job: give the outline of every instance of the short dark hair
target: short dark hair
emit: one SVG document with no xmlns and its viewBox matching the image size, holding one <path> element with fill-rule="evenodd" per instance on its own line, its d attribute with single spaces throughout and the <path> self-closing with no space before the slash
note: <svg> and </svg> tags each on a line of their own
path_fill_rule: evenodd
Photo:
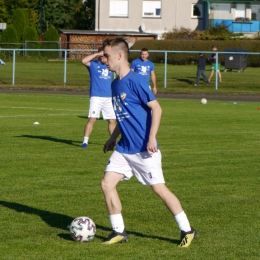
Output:
<svg viewBox="0 0 260 260">
<path fill-rule="evenodd" d="M 113 38 L 104 40 L 103 45 L 103 50 L 106 46 L 110 46 L 112 47 L 116 46 L 117 47 L 124 52 L 127 59 L 128 59 L 129 53 L 129 48 L 128 44 L 124 38 L 123 38 L 117 37 L 119 38 Z"/>
<path fill-rule="evenodd" d="M 141 52 L 143 51 L 147 51 L 148 53 L 148 49 L 147 48 L 143 48 L 142 47 Z"/>
<path fill-rule="evenodd" d="M 102 46 L 98 48 L 98 52 L 99 52 L 103 51 L 104 47 L 103 49 L 103 46 Z"/>
</svg>

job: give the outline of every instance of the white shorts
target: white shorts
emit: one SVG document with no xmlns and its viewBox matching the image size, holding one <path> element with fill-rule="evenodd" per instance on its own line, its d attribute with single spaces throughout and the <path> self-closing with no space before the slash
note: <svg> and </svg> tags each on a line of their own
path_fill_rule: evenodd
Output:
<svg viewBox="0 0 260 260">
<path fill-rule="evenodd" d="M 89 108 L 89 112 L 88 117 L 91 118 L 99 118 L 100 116 L 100 112 L 102 112 L 102 116 L 104 120 L 112 119 L 116 119 L 115 113 L 112 104 L 112 99 L 107 97 L 91 97 L 90 100 Z"/>
<path fill-rule="evenodd" d="M 127 154 L 121 153 L 114 151 L 109 160 L 106 168 L 105 172 L 114 172 L 125 175 L 124 180 L 129 180 L 134 174 L 140 183 L 141 182 L 144 185 L 151 185 L 165 183 L 161 165 L 161 152 L 159 151 L 150 155 L 149 156 L 148 152 L 144 152 L 133 154 Z"/>
</svg>

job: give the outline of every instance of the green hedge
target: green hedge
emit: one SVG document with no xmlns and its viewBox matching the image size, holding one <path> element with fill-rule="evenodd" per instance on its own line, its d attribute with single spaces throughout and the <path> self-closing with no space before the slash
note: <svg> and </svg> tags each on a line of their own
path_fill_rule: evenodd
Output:
<svg viewBox="0 0 260 260">
<path fill-rule="evenodd" d="M 149 50 L 155 50 L 188 51 L 202 51 L 200 52 L 211 51 L 212 45 L 217 45 L 218 51 L 222 52 L 227 48 L 242 49 L 246 49 L 250 52 L 256 52 L 260 53 L 260 40 L 244 40 L 210 41 L 188 40 L 145 40 L 141 41 L 137 41 L 131 49 L 134 50 L 140 50 L 145 47 Z M 167 60 L 168 64 L 174 64 L 183 65 L 192 63 L 197 60 L 199 54 L 168 54 Z M 258 67 L 260 66 L 260 55 L 248 55 L 247 66 Z M 154 53 L 150 52 L 149 59 L 156 63 L 160 63 L 164 62 L 164 53 Z M 130 55 L 130 61 L 140 56 L 140 53 L 132 52 Z M 220 55 L 220 61 L 224 66 L 225 57 L 224 55 Z"/>
</svg>

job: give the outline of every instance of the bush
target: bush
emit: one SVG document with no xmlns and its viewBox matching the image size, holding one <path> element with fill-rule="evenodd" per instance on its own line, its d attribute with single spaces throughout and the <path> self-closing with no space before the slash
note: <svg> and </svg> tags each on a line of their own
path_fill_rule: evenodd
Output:
<svg viewBox="0 0 260 260">
<path fill-rule="evenodd" d="M 8 25 L 6 29 L 3 32 L 1 38 L 1 42 L 6 43 L 17 43 L 18 41 L 18 36 L 17 32 L 14 27 L 15 26 L 9 25 Z"/>
<path fill-rule="evenodd" d="M 131 49 L 134 50 L 140 50 L 145 47 L 149 50 L 160 50 L 183 51 L 199 51 L 203 52 L 207 51 L 211 53 L 212 45 L 216 45 L 218 47 L 218 51 L 223 52 L 227 48 L 246 49 L 250 52 L 260 52 L 260 44 L 259 40 L 227 40 L 225 41 L 221 40 L 215 41 L 217 40 L 202 41 L 204 40 L 144 40 L 142 41 L 137 41 Z M 167 64 L 189 64 L 193 61 L 198 59 L 197 54 L 168 54 L 167 59 Z M 151 52 L 149 57 L 153 62 L 160 63 L 164 63 L 165 59 L 164 53 Z M 248 58 L 247 65 L 250 66 L 260 66 L 260 56 L 254 55 L 250 55 Z M 130 54 L 129 60 L 131 61 L 136 58 L 140 56 L 140 53 L 135 52 Z M 220 55 L 220 61 L 223 65 L 225 60 L 225 55 Z"/>
<path fill-rule="evenodd" d="M 166 32 L 162 35 L 163 40 L 178 39 L 183 39 L 204 40 L 224 40 L 233 39 L 233 37 L 237 35 L 229 31 L 229 26 L 228 26 L 223 22 L 218 24 L 218 23 L 214 26 L 210 26 L 209 30 L 205 30 L 201 32 L 197 30 L 192 31 L 191 29 L 183 27 L 178 28 L 176 27 L 173 28 L 172 31 Z"/>
<path fill-rule="evenodd" d="M 56 28 L 55 28 L 52 24 L 44 34 L 44 40 L 47 41 L 59 41 L 59 34 Z"/>
<path fill-rule="evenodd" d="M 26 28 L 23 35 L 23 41 L 39 41 L 39 37 L 35 27 L 32 27 L 30 26 Z"/>
</svg>

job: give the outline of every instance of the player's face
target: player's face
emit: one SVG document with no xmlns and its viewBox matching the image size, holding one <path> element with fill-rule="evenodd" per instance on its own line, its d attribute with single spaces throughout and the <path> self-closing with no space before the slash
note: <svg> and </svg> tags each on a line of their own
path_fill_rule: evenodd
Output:
<svg viewBox="0 0 260 260">
<path fill-rule="evenodd" d="M 148 51 L 142 51 L 141 54 L 141 58 L 144 62 L 145 61 L 148 59 L 149 55 Z"/>
<path fill-rule="evenodd" d="M 104 56 L 100 56 L 99 59 L 99 61 L 103 64 L 107 64 L 107 58 Z"/>
<path fill-rule="evenodd" d="M 111 46 L 106 46 L 104 49 L 104 56 L 105 56 L 107 60 L 106 64 L 108 67 L 110 71 L 116 71 L 117 65 L 116 63 L 117 59 L 117 54 L 113 50 Z"/>
</svg>

